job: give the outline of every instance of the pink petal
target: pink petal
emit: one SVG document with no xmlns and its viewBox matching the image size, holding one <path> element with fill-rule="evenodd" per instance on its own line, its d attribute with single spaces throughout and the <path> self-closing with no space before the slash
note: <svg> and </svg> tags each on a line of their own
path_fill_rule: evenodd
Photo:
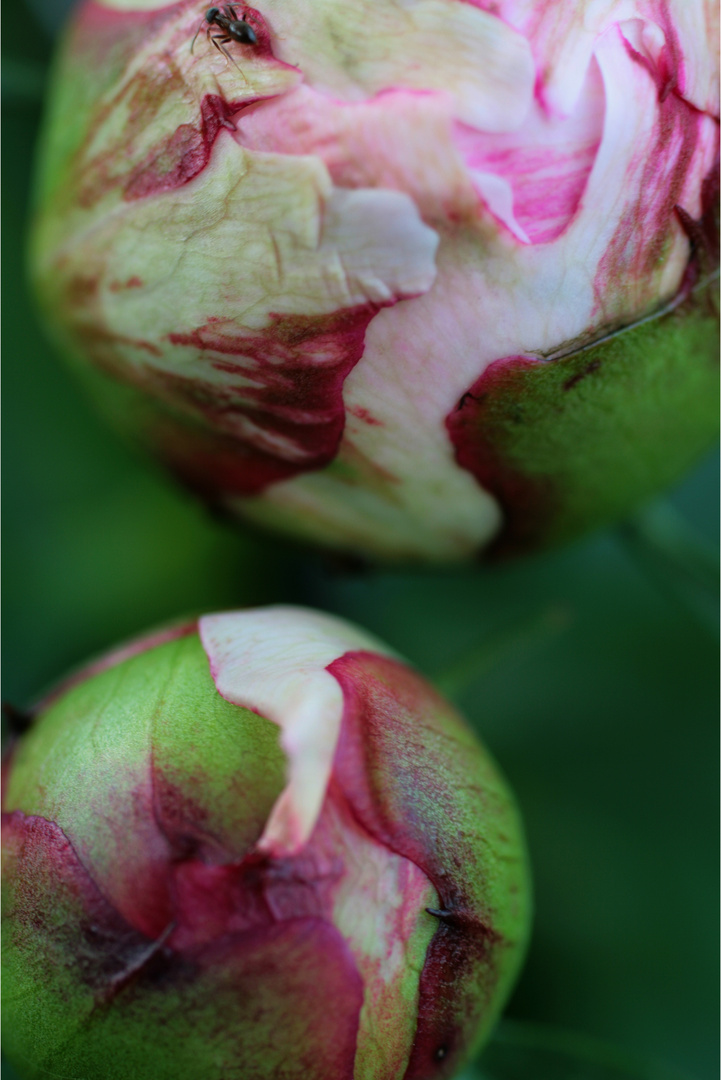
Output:
<svg viewBox="0 0 721 1080">
<path fill-rule="evenodd" d="M 603 132 L 605 95 L 600 70 L 591 60 L 582 90 L 569 116 L 549 115 L 536 101 L 521 128 L 512 134 L 491 136 L 460 124 L 456 125 L 456 143 L 468 167 L 477 175 L 502 177 L 511 193 L 512 211 L 505 204 L 500 209 L 487 182 L 480 187 L 492 212 L 523 240 L 533 243 L 546 243 L 555 239 L 567 228 L 577 212 L 594 163 Z"/>
</svg>

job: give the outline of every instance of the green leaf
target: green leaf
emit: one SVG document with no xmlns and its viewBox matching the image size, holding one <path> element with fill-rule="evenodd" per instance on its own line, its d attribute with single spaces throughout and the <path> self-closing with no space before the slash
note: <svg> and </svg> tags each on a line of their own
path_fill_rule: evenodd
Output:
<svg viewBox="0 0 721 1080">
<path fill-rule="evenodd" d="M 679 602 L 707 628 L 719 633 L 719 553 L 717 547 L 705 541 L 667 501 L 659 501 L 637 513 L 620 527 L 620 535 L 630 555 L 660 588 Z"/>
<path fill-rule="evenodd" d="M 24 59 L 8 58 L 2 61 L 2 91 L 3 103 L 12 104 L 38 104 L 42 101 L 46 78 L 46 69 L 42 64 Z"/>
<path fill-rule="evenodd" d="M 548 1025 L 505 1020 L 499 1027 L 477 1065 L 463 1073 L 457 1080 L 689 1080 L 686 1075 L 661 1064 L 629 1053 L 623 1049 L 588 1036 Z"/>
<path fill-rule="evenodd" d="M 525 656 L 527 652 L 543 645 L 548 639 L 553 638 L 567 628 L 571 618 L 571 612 L 561 605 L 551 605 L 493 634 L 484 636 L 481 640 L 455 658 L 450 664 L 435 675 L 434 684 L 448 697 L 457 699 L 469 691 L 482 676 L 507 660 Z"/>
</svg>

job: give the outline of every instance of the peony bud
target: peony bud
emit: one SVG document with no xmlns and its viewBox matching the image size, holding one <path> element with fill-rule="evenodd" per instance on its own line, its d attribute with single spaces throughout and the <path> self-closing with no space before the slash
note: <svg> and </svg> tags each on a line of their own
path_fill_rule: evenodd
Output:
<svg viewBox="0 0 721 1080">
<path fill-rule="evenodd" d="M 271 0 L 258 10 L 150 0 L 92 0 L 81 4 L 66 41 L 51 97 L 33 248 L 34 276 L 51 324 L 112 414 L 191 487 L 227 511 L 321 543 L 376 557 L 444 561 L 468 559 L 484 549 L 523 550 L 562 539 L 618 516 L 679 475 L 716 435 L 717 329 L 707 286 L 717 265 L 718 119 L 716 0 L 426 0 L 379 4 L 361 0 Z"/>
<path fill-rule="evenodd" d="M 451 1076 L 483 1042 L 511 988 L 528 934 L 528 882 L 521 829 L 511 796 L 487 755 L 446 701 L 378 642 L 335 618 L 300 609 L 279 607 L 206 616 L 193 624 L 148 637 L 110 655 L 66 683 L 43 707 L 10 755 L 3 816 L 4 994 L 6 1050 L 24 1076 L 73 1076 L 101 1080 L 421 1080 Z"/>
</svg>

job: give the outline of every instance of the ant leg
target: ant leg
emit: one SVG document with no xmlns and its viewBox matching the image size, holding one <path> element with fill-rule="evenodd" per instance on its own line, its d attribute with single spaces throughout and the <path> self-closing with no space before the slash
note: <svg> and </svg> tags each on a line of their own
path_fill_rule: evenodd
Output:
<svg viewBox="0 0 721 1080">
<path fill-rule="evenodd" d="M 227 59 L 233 63 L 235 63 L 232 57 L 228 51 L 224 46 L 232 40 L 228 36 L 212 35 L 209 32 L 209 39 L 219 52 L 221 52 Z"/>
<path fill-rule="evenodd" d="M 242 71 L 224 45 L 232 40 L 229 36 L 211 35 L 209 31 L 208 35 L 209 39 L 218 50 L 220 52 L 234 65 L 243 78 L 245 83 L 247 84 L 247 80 Z"/>
<path fill-rule="evenodd" d="M 233 5 L 228 4 L 225 6 L 225 10 L 234 21 L 238 21 L 237 14 Z"/>
</svg>

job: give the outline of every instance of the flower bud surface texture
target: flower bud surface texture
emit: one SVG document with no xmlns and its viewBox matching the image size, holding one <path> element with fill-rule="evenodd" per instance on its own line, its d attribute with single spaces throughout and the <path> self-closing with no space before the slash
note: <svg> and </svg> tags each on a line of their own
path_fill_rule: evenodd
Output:
<svg viewBox="0 0 721 1080">
<path fill-rule="evenodd" d="M 340 620 L 297 608 L 270 608 L 214 615 L 134 643 L 86 669 L 50 697 L 8 756 L 3 815 L 3 997 L 5 1049 L 23 1077 L 70 1076 L 101 1080 L 416 1080 L 451 1077 L 485 1039 L 510 990 L 521 960 L 528 930 L 528 882 L 522 833 L 511 795 L 485 752 L 448 703 L 382 645 Z"/>
<path fill-rule="evenodd" d="M 196 1 L 90 0 L 80 5 L 67 35 L 49 100 L 32 259 L 38 293 L 57 338 L 114 419 L 203 497 L 237 515 L 327 545 L 384 559 L 458 561 L 485 551 L 520 551 L 557 541 L 620 515 L 680 474 L 716 436 L 717 336 L 713 281 L 718 262 L 718 14 L 716 0 L 341 0 L 268 0 L 262 8 L 206 9 Z M 254 43 L 223 32 L 232 12 L 252 28 Z"/>
</svg>

